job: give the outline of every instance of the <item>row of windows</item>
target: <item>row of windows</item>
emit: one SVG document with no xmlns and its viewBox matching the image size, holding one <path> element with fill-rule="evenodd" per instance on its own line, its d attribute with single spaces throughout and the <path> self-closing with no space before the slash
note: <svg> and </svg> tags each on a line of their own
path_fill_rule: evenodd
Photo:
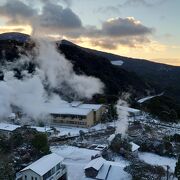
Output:
<svg viewBox="0 0 180 180">
<path fill-rule="evenodd" d="M 74 119 L 72 118 L 82 119 L 86 119 L 86 116 L 80 115 L 75 115 L 63 114 L 65 115 L 57 114 L 53 114 L 51 115 L 55 118 L 59 117 L 64 118 L 70 118 Z"/>
<path fill-rule="evenodd" d="M 71 124 L 82 125 L 86 125 L 88 123 L 86 122 L 73 121 L 65 121 L 62 120 L 58 121 L 58 122 L 66 124 Z"/>
<path fill-rule="evenodd" d="M 31 180 L 37 180 L 37 177 L 33 178 L 35 177 L 31 176 Z M 27 176 L 25 174 L 25 180 L 27 180 Z"/>
<path fill-rule="evenodd" d="M 64 165 L 63 165 L 60 163 L 57 164 L 57 165 L 50 170 L 44 175 L 43 176 L 43 180 L 45 180 L 52 176 L 54 174 L 56 174 L 54 173 L 61 169 L 64 169 Z"/>
</svg>

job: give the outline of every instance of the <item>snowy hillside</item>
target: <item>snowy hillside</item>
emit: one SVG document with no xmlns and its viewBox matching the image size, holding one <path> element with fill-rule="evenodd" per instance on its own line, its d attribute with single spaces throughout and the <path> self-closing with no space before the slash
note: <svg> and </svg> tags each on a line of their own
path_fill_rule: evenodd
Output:
<svg viewBox="0 0 180 180">
<path fill-rule="evenodd" d="M 121 60 L 116 60 L 118 61 L 111 61 L 111 64 L 118 66 L 124 65 L 122 64 L 125 63 Z"/>
</svg>

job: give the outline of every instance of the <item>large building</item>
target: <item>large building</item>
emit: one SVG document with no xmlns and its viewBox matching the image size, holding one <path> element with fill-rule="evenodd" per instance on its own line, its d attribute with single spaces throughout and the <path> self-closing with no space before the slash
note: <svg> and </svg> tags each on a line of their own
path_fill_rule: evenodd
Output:
<svg viewBox="0 0 180 180">
<path fill-rule="evenodd" d="M 102 116 L 105 111 L 105 107 L 103 105 L 95 104 L 84 104 L 81 102 L 74 102 L 70 103 L 63 104 L 59 107 L 53 108 L 55 107 L 50 106 L 48 109 L 48 113 L 51 115 L 53 124 L 57 124 L 73 126 L 80 127 L 90 127 L 101 121 Z"/>
<path fill-rule="evenodd" d="M 18 173 L 16 175 L 16 180 L 51 180 L 49 179 L 56 180 L 67 180 L 67 171 L 66 167 L 63 163 L 63 158 L 60 156 L 54 153 L 52 153 L 41 158 L 30 165 L 23 169 Z"/>
</svg>

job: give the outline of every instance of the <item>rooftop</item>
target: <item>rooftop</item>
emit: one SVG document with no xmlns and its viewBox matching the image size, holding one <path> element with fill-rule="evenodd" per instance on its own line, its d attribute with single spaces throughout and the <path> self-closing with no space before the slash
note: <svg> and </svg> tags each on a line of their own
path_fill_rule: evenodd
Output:
<svg viewBox="0 0 180 180">
<path fill-rule="evenodd" d="M 124 167 L 127 166 L 123 163 L 119 162 L 108 161 L 100 157 L 101 158 L 97 158 L 89 162 L 88 165 L 86 165 L 84 169 L 90 168 L 93 167 L 93 169 L 96 165 L 96 164 L 98 165 L 98 169 L 96 169 L 98 172 L 97 176 L 93 179 L 109 180 L 119 180 L 121 176 L 122 177 L 124 177 L 121 179 L 128 179 L 129 175 L 124 171 Z M 87 177 L 83 179 L 85 180 L 87 179 L 91 179 L 93 178 L 87 178 Z"/>
<path fill-rule="evenodd" d="M 0 130 L 9 131 L 13 131 L 18 128 L 22 126 L 16 125 L 5 123 L 0 123 Z"/>
<path fill-rule="evenodd" d="M 90 167 L 94 168 L 94 169 L 99 171 L 100 169 L 103 165 L 105 161 L 106 160 L 101 157 L 94 159 L 87 164 L 84 168 L 85 169 L 92 168 Z"/>
<path fill-rule="evenodd" d="M 107 139 L 109 142 L 110 144 L 115 137 L 115 134 L 111 134 Z"/>
<path fill-rule="evenodd" d="M 105 180 L 108 174 L 109 169 L 110 170 L 111 165 L 109 164 L 104 164 L 100 170 L 99 171 L 98 175 L 95 177 L 98 179 L 102 179 L 103 180 L 104 178 Z"/>
<path fill-rule="evenodd" d="M 0 130 L 9 131 L 11 132 L 12 131 L 16 130 L 18 128 L 23 127 L 23 126 L 11 124 L 9 123 L 0 123 Z M 32 128 L 37 130 L 39 132 L 44 132 L 42 133 L 47 132 L 51 132 L 52 130 L 52 129 L 48 127 L 44 127 L 32 126 L 28 126 L 28 128 Z"/>
<path fill-rule="evenodd" d="M 50 132 L 53 130 L 51 128 L 47 127 L 41 127 L 35 126 L 31 126 L 29 127 L 35 129 L 39 132 L 43 132 L 41 133 Z"/>
<path fill-rule="evenodd" d="M 87 109 L 90 108 L 88 109 L 98 110 L 101 106 L 102 108 L 102 104 L 81 104 L 80 103 L 79 108 Z"/>
<path fill-rule="evenodd" d="M 57 114 L 68 115 L 66 114 L 71 115 L 88 115 L 92 110 L 96 110 L 96 111 L 103 105 L 99 104 L 82 104 L 82 102 L 80 101 L 74 101 L 70 103 L 63 103 L 55 106 L 48 103 L 46 103 L 46 108 L 49 114 Z"/>
<path fill-rule="evenodd" d="M 70 103 L 72 107 L 77 107 L 84 102 L 78 101 L 74 101 Z"/>
<path fill-rule="evenodd" d="M 140 146 L 132 142 L 129 143 L 132 145 L 132 152 L 133 152 L 139 149 L 140 147 Z"/>
<path fill-rule="evenodd" d="M 50 153 L 52 154 L 49 154 L 45 156 L 44 156 L 30 165 L 25 168 L 21 170 L 22 171 L 20 172 L 25 171 L 29 169 L 33 171 L 39 175 L 42 176 L 55 166 L 59 163 L 63 161 L 63 157 L 60 156 L 54 153 Z"/>
<path fill-rule="evenodd" d="M 74 107 L 62 107 L 58 108 L 52 108 L 48 109 L 48 112 L 51 114 L 57 114 L 68 115 L 66 114 L 71 115 L 87 115 L 93 110 L 91 109 L 86 109 Z"/>
</svg>

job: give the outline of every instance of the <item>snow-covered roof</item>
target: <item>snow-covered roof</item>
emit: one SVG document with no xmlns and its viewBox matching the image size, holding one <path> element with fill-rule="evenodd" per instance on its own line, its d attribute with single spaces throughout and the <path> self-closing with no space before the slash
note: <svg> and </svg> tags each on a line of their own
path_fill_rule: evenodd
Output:
<svg viewBox="0 0 180 180">
<path fill-rule="evenodd" d="M 111 141 L 115 138 L 115 134 L 111 134 L 107 139 L 109 142 L 113 142 Z"/>
<path fill-rule="evenodd" d="M 30 165 L 25 168 L 21 170 L 22 171 L 20 172 L 25 171 L 29 169 L 33 171 L 39 175 L 42 176 L 55 166 L 59 163 L 63 161 L 63 157 L 60 156 L 55 153 L 50 153 L 52 154 L 49 154 L 45 156 L 44 156 Z"/>
<path fill-rule="evenodd" d="M 139 149 L 140 147 L 140 146 L 132 142 L 129 143 L 132 145 L 132 152 L 133 152 Z"/>
<path fill-rule="evenodd" d="M 90 109 L 97 110 L 102 107 L 102 104 L 81 104 L 80 103 L 79 108 L 88 109 Z"/>
<path fill-rule="evenodd" d="M 126 111 L 132 113 L 139 113 L 141 111 L 138 109 L 136 109 L 124 106 L 118 106 L 118 108 L 124 111 Z"/>
<path fill-rule="evenodd" d="M 84 168 L 84 169 L 93 168 L 98 171 L 99 171 L 99 170 L 103 165 L 106 160 L 101 157 L 94 159 L 89 162 Z"/>
<path fill-rule="evenodd" d="M 74 101 L 70 103 L 60 103 L 56 105 L 50 103 L 46 103 L 45 106 L 45 110 L 50 114 L 57 114 L 68 115 L 66 114 L 71 115 L 88 115 L 92 110 L 96 110 L 96 111 L 103 105 L 99 104 L 82 104 L 82 102 L 80 101 Z"/>
<path fill-rule="evenodd" d="M 127 173 L 123 171 L 123 169 L 118 166 L 111 166 L 111 168 L 108 174 L 107 179 L 108 180 L 117 180 L 121 179 L 121 177 L 123 177 L 122 173 L 123 174 Z M 122 178 L 122 180 L 123 179 L 125 178 Z M 127 180 L 127 177 L 126 178 Z"/>
<path fill-rule="evenodd" d="M 35 129 L 39 132 L 42 132 L 43 133 L 52 131 L 52 129 L 48 127 L 41 127 L 35 126 L 31 126 L 29 127 Z"/>
<path fill-rule="evenodd" d="M 65 108 L 62 107 L 58 108 L 52 108 L 48 109 L 48 112 L 51 114 L 55 114 L 68 115 L 66 114 L 71 115 L 87 115 L 93 110 L 91 109 L 85 109 L 81 108 L 71 107 Z"/>
<path fill-rule="evenodd" d="M 5 123 L 0 123 L 0 130 L 9 131 L 13 131 L 18 128 L 22 126 L 16 125 Z"/>
<path fill-rule="evenodd" d="M 101 157 L 96 159 L 95 159 L 91 161 L 86 165 L 84 169 L 91 168 L 92 166 L 95 170 L 95 167 L 93 166 L 97 166 L 96 171 L 97 169 L 98 173 L 96 177 L 96 179 L 103 180 L 119 180 L 121 176 L 122 177 L 124 177 L 121 179 L 129 179 L 129 177 L 128 173 L 124 171 L 124 169 L 127 165 L 123 162 L 119 162 L 109 161 L 106 160 Z M 92 179 L 87 177 L 83 179 Z"/>
<path fill-rule="evenodd" d="M 8 117 L 8 118 L 12 118 L 12 119 L 16 118 L 16 114 L 15 113 L 11 113 Z"/>
<path fill-rule="evenodd" d="M 100 170 L 99 171 L 97 177 L 96 175 L 96 179 L 105 180 L 108 174 L 109 170 L 111 166 L 110 164 L 104 164 Z"/>
<path fill-rule="evenodd" d="M 76 107 L 83 103 L 82 101 L 74 101 L 70 103 L 72 107 Z"/>
<path fill-rule="evenodd" d="M 9 131 L 14 131 L 16 129 L 22 127 L 20 125 L 16 125 L 7 123 L 0 123 L 0 130 Z M 35 129 L 39 132 L 44 132 L 42 133 L 47 132 L 53 131 L 52 130 L 52 129 L 48 127 L 43 127 L 33 126 L 29 126 L 29 128 L 31 128 Z"/>
</svg>

